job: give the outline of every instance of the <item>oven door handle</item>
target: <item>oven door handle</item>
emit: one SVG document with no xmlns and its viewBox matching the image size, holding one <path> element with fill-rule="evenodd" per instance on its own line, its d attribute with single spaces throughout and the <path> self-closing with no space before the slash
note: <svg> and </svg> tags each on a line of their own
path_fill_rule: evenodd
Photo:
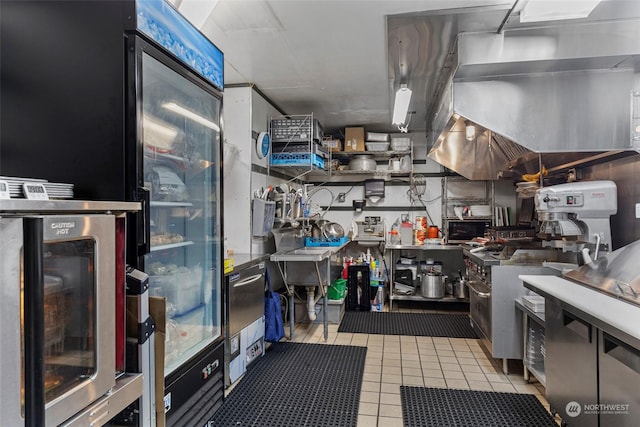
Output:
<svg viewBox="0 0 640 427">
<path fill-rule="evenodd" d="M 491 292 L 483 292 L 479 290 L 473 285 L 474 281 L 469 281 L 468 283 L 468 287 L 480 298 L 490 298 L 491 296 Z"/>
<path fill-rule="evenodd" d="M 44 388 L 45 376 L 44 349 L 44 244 L 44 220 L 40 217 L 24 217 L 23 222 L 23 234 L 24 314 L 24 371 L 24 402 L 25 407 L 24 412 L 25 426 L 43 426 L 45 419 L 45 392 Z"/>
</svg>

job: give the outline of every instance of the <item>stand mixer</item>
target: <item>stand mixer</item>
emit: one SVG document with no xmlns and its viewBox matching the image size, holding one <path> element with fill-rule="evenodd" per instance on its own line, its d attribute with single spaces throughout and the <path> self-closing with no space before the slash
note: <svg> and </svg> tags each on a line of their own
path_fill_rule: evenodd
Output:
<svg viewBox="0 0 640 427">
<path fill-rule="evenodd" d="M 556 185 L 537 189 L 535 196 L 535 207 L 540 224 L 539 237 L 543 238 L 542 246 L 559 248 L 566 252 L 576 252 L 581 251 L 586 263 L 598 257 L 598 253 L 601 249 L 608 252 L 612 247 L 610 221 L 610 216 L 617 212 L 617 187 L 613 181 L 585 181 Z M 593 257 L 588 253 L 589 246 L 594 248 Z"/>
</svg>

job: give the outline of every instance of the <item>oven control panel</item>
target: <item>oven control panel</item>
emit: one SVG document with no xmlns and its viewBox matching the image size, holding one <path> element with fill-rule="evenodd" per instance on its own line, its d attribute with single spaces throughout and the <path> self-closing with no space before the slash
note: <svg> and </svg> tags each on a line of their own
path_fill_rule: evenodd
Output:
<svg viewBox="0 0 640 427">
<path fill-rule="evenodd" d="M 487 285 L 487 286 L 491 286 L 491 267 L 487 266 L 481 265 L 473 261 L 469 258 L 465 257 L 464 260 L 467 269 L 467 273 L 470 280 L 477 280 L 481 281 Z"/>
</svg>

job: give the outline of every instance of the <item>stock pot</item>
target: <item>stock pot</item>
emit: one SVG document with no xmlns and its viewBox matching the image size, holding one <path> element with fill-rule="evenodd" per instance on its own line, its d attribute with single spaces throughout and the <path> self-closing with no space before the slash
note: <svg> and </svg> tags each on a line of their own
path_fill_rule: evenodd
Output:
<svg viewBox="0 0 640 427">
<path fill-rule="evenodd" d="M 350 161 L 348 166 L 350 170 L 367 171 L 376 171 L 376 162 L 372 155 L 354 155 Z"/>
<path fill-rule="evenodd" d="M 422 277 L 421 286 L 421 293 L 423 297 L 436 299 L 437 298 L 443 298 L 445 294 L 445 276 L 441 272 L 433 271 L 423 273 Z"/>
</svg>

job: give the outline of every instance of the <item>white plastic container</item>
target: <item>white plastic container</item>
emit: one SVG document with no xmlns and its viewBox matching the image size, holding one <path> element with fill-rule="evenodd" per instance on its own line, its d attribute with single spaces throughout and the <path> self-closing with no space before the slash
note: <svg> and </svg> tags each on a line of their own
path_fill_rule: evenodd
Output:
<svg viewBox="0 0 640 427">
<path fill-rule="evenodd" d="M 185 269 L 175 274 L 160 276 L 149 276 L 149 280 L 151 295 L 156 296 L 162 296 L 167 298 L 168 302 L 172 303 L 176 310 L 176 315 L 181 315 L 191 310 L 202 303 L 201 289 L 202 273 L 202 268 L 198 266 L 187 270 Z"/>
<path fill-rule="evenodd" d="M 388 142 L 389 140 L 389 134 L 387 133 L 383 133 L 367 132 L 366 135 L 366 141 L 377 142 Z"/>
<path fill-rule="evenodd" d="M 366 149 L 368 151 L 375 151 L 379 152 L 384 151 L 388 151 L 389 147 L 389 142 L 369 142 L 369 141 L 365 143 Z"/>
<path fill-rule="evenodd" d="M 411 139 L 407 137 L 393 137 L 391 140 L 391 149 L 394 151 L 409 151 L 411 146 Z"/>
</svg>

